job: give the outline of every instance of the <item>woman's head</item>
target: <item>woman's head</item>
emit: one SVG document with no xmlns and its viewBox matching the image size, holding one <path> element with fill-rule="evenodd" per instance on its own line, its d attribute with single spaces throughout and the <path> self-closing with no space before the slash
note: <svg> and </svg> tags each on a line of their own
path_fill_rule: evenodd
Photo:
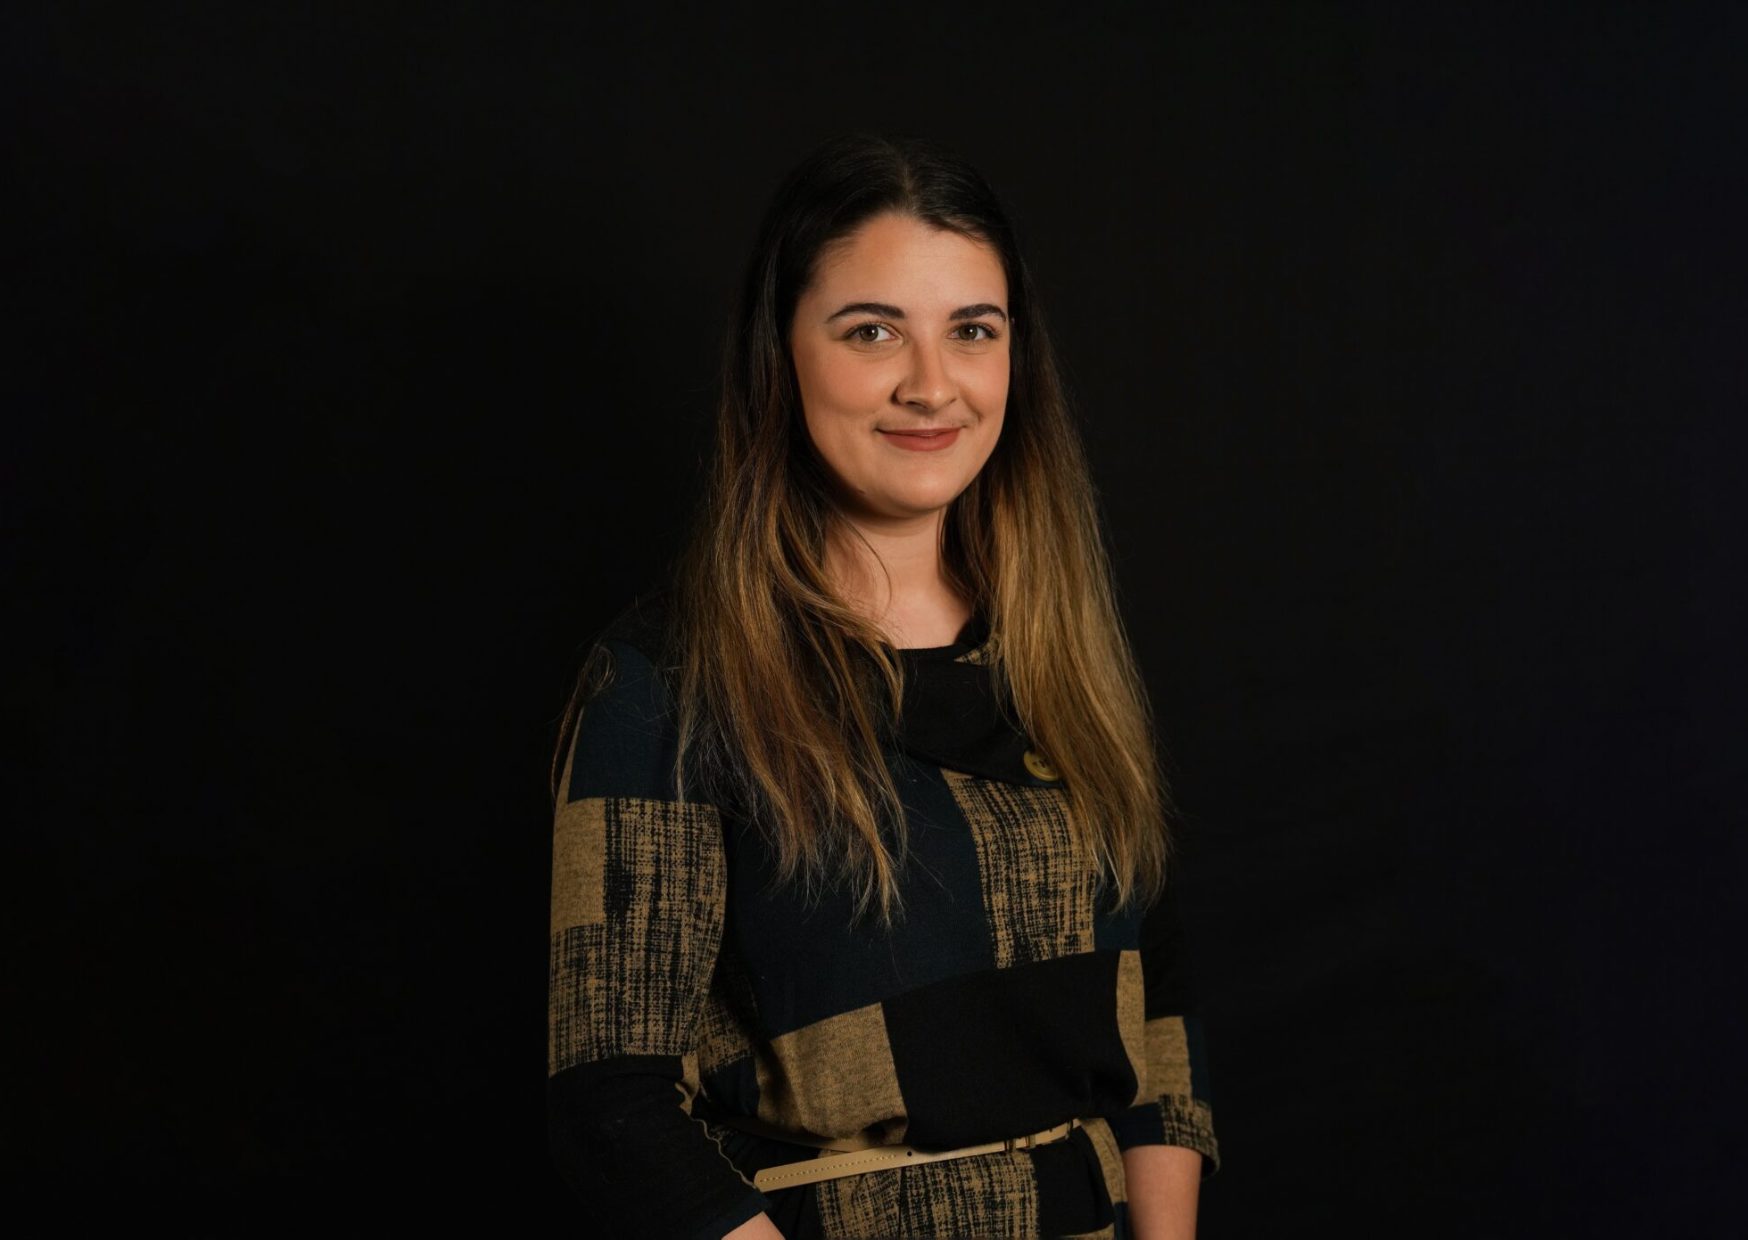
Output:
<svg viewBox="0 0 1748 1240">
<path fill-rule="evenodd" d="M 724 343 L 719 455 L 744 462 L 771 490 L 785 492 L 826 526 L 856 500 L 850 466 L 865 483 L 883 479 L 897 491 L 884 502 L 909 507 L 962 493 L 986 464 L 997 467 L 1009 453 L 1039 455 L 1069 436 L 1050 345 L 1034 303 L 1031 277 L 1009 216 L 993 189 L 961 155 L 927 140 L 850 134 L 825 143 L 796 165 L 775 190 L 761 222 Z M 866 367 L 849 363 L 854 341 L 821 342 L 822 317 L 865 299 L 917 314 L 901 344 L 875 328 L 864 332 Z M 900 453 L 898 445 L 873 439 L 882 425 L 927 425 L 926 406 L 958 398 L 936 423 L 977 413 L 976 429 L 939 453 Z M 994 304 L 1002 313 L 977 316 L 989 332 L 943 321 L 944 314 Z M 891 316 L 863 315 L 832 320 L 846 329 L 874 318 L 900 334 Z M 1003 340 L 981 341 L 998 329 Z M 843 420 L 854 409 L 859 425 Z"/>
</svg>

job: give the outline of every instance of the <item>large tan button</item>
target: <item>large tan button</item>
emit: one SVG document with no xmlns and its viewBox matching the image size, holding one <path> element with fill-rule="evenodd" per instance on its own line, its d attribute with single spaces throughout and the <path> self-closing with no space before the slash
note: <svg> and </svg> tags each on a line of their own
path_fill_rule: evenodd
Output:
<svg viewBox="0 0 1748 1240">
<path fill-rule="evenodd" d="M 1041 754 L 1034 750 L 1028 749 L 1023 753 L 1023 760 L 1026 767 L 1031 774 L 1039 779 L 1047 781 L 1055 781 L 1061 778 L 1060 774 Z"/>
</svg>

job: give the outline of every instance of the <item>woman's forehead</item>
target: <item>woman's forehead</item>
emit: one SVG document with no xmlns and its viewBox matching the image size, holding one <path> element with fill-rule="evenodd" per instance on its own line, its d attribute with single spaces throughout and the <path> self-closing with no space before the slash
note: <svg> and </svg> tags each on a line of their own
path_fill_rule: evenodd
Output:
<svg viewBox="0 0 1748 1240">
<path fill-rule="evenodd" d="M 887 214 L 875 218 L 821 252 L 808 295 L 857 301 L 899 302 L 901 295 L 917 303 L 919 310 L 932 301 L 1005 303 L 1006 280 L 1001 258 L 989 243 L 909 217 Z"/>
</svg>

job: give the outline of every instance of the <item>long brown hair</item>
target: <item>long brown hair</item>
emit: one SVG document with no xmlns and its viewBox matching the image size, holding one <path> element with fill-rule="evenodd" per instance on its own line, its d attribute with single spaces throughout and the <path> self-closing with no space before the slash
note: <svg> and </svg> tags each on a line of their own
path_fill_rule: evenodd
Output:
<svg viewBox="0 0 1748 1240">
<path fill-rule="evenodd" d="M 846 603 L 825 573 L 827 539 L 842 520 L 804 422 L 789 343 L 790 321 L 822 251 L 880 213 L 899 212 L 990 245 L 1001 257 L 1009 289 L 1010 383 L 1003 432 L 982 471 L 950 505 L 942 530 L 943 569 L 988 623 L 987 662 L 1005 708 L 1062 775 L 1076 847 L 1118 904 L 1156 896 L 1164 880 L 1170 810 L 1148 697 L 1117 611 L 1096 496 L 1033 283 L 1007 214 L 986 181 L 958 155 L 926 140 L 851 133 L 822 145 L 787 174 L 765 212 L 722 347 L 714 455 L 686 549 L 675 564 L 671 616 L 680 748 L 674 776 L 681 794 L 733 806 L 773 841 L 781 882 L 800 878 L 805 890 L 843 879 L 857 895 L 856 916 L 875 908 L 886 925 L 902 912 L 897 883 L 907 843 L 904 813 L 885 757 L 903 694 L 903 664 L 876 625 Z M 583 685 L 573 699 L 572 718 L 591 690 Z"/>
</svg>

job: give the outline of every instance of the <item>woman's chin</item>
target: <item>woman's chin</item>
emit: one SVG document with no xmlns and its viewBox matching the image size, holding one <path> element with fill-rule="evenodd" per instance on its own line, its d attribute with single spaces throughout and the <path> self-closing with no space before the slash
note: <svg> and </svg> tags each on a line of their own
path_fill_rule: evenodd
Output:
<svg viewBox="0 0 1748 1240">
<path fill-rule="evenodd" d="M 933 488 L 925 491 L 907 491 L 876 496 L 866 496 L 867 506 L 872 513 L 888 520 L 915 520 L 930 517 L 938 513 L 950 504 L 959 491 L 949 488 Z"/>
</svg>

